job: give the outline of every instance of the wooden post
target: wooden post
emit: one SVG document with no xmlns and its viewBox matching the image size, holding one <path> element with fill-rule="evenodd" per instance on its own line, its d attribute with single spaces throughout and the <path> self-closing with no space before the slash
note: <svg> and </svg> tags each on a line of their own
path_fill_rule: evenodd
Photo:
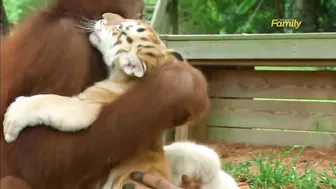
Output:
<svg viewBox="0 0 336 189">
<path fill-rule="evenodd" d="M 176 0 L 157 0 L 153 14 L 151 22 L 151 26 L 159 33 L 162 34 L 170 34 L 172 33 L 177 34 L 178 32 L 178 15 L 177 10 L 178 6 L 177 5 L 178 1 Z M 177 130 L 171 129 L 166 131 L 163 137 L 163 140 L 164 144 L 168 144 L 172 142 L 177 139 L 180 139 L 187 138 L 188 134 L 188 126 L 180 126 L 180 127 L 176 129 Z"/>
<path fill-rule="evenodd" d="M 178 19 L 178 0 L 172 0 L 171 7 L 170 6 L 171 11 L 170 9 L 171 17 L 170 15 L 171 19 L 172 29 L 172 34 L 178 34 L 178 28 L 179 24 Z"/>
<path fill-rule="evenodd" d="M 183 125 L 181 126 L 176 128 L 175 131 L 174 141 L 184 141 L 189 139 L 189 134 L 190 136 L 189 129 L 189 125 Z"/>
<path fill-rule="evenodd" d="M 163 34 L 167 34 L 171 33 L 171 21 L 169 13 L 169 7 L 171 3 L 171 0 L 157 0 L 153 14 L 151 22 L 151 25 L 158 33 Z"/>
</svg>

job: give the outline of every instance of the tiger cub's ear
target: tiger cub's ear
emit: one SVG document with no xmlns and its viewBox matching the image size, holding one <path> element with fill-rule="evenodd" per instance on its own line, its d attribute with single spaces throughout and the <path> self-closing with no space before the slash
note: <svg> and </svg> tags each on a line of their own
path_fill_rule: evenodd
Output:
<svg viewBox="0 0 336 189">
<path fill-rule="evenodd" d="M 103 15 L 102 13 L 102 18 L 106 20 L 108 23 L 109 24 L 114 25 L 119 24 L 125 20 L 123 17 L 117 14 L 111 13 L 104 13 Z"/>
<path fill-rule="evenodd" d="M 185 60 L 182 55 L 174 50 L 170 49 L 168 49 L 167 52 L 171 55 L 173 56 L 180 61 L 185 61 Z"/>
</svg>

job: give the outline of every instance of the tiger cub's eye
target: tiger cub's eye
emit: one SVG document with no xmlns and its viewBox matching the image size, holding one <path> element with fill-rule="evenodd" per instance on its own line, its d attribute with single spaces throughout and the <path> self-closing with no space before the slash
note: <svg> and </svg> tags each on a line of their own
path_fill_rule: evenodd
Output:
<svg viewBox="0 0 336 189">
<path fill-rule="evenodd" d="M 123 29 L 122 28 L 122 25 L 118 25 L 115 27 L 119 30 Z"/>
<path fill-rule="evenodd" d="M 143 28 L 139 28 L 138 27 L 137 32 L 143 32 L 147 29 Z"/>
</svg>

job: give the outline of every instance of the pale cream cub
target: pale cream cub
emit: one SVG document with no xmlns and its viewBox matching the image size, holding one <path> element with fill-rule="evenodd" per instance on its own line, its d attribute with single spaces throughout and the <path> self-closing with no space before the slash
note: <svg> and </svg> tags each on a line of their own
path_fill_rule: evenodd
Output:
<svg viewBox="0 0 336 189">
<path fill-rule="evenodd" d="M 203 183 L 200 189 L 239 189 L 238 185 L 234 178 L 222 170 L 222 163 L 218 154 L 212 149 L 206 146 L 197 144 L 190 142 L 176 142 L 172 144 L 164 147 L 165 153 L 168 159 L 171 166 L 171 170 L 173 177 L 172 182 L 177 186 L 181 185 L 181 179 L 182 175 L 187 175 L 194 180 L 199 180 Z"/>
</svg>

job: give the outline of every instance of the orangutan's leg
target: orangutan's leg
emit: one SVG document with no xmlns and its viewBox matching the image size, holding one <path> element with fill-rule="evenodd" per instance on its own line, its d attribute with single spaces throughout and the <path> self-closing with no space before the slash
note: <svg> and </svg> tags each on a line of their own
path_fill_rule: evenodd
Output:
<svg viewBox="0 0 336 189">
<path fill-rule="evenodd" d="M 3 189 L 31 189 L 31 188 L 25 181 L 20 178 L 12 176 L 8 176 L 1 178 L 0 183 L 0 188 Z"/>
</svg>

